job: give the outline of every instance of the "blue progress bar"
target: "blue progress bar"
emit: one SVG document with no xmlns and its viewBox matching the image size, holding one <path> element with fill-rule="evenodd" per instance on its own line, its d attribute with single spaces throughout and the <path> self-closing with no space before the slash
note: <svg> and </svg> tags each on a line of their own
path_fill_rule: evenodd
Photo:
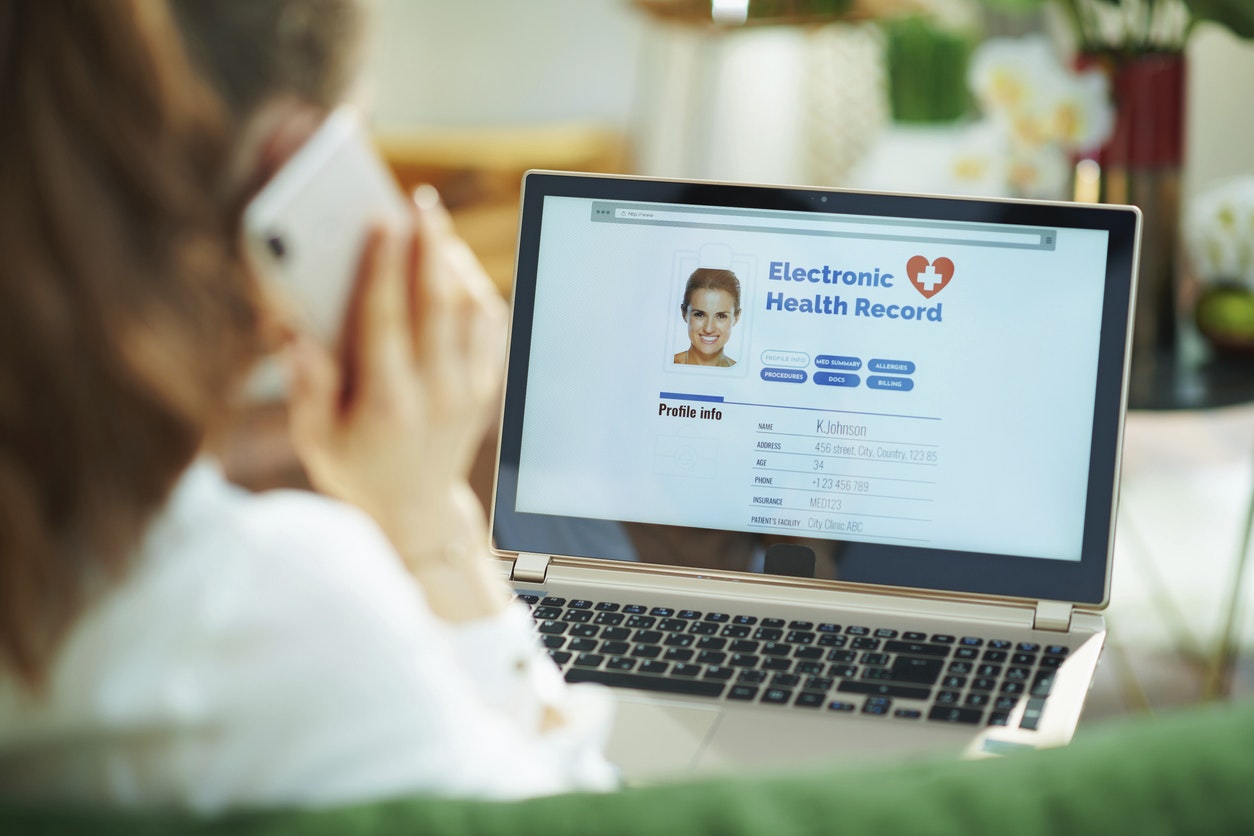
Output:
<svg viewBox="0 0 1254 836">
<path fill-rule="evenodd" d="M 696 401 L 707 402 L 716 402 L 720 403 L 724 401 L 723 396 L 716 396 L 695 394 L 666 392 L 660 392 L 660 399 L 672 399 Z"/>
</svg>

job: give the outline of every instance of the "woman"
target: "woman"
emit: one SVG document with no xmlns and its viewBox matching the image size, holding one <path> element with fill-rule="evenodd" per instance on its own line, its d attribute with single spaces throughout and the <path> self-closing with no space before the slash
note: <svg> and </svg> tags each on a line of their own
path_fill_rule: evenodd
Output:
<svg viewBox="0 0 1254 836">
<path fill-rule="evenodd" d="M 681 316 L 687 325 L 690 344 L 685 350 L 675 354 L 673 362 L 679 364 L 721 367 L 731 367 L 737 362 L 723 353 L 733 326 L 739 322 L 740 310 L 740 282 L 731 270 L 698 267 L 689 277 L 681 304 Z"/>
<path fill-rule="evenodd" d="M 613 785 L 613 773 L 598 752 L 607 721 L 600 693 L 567 688 L 534 639 L 528 612 L 512 600 L 488 556 L 484 519 L 464 477 L 500 381 L 503 305 L 429 189 L 418 196 L 408 229 L 376 228 L 365 246 L 336 356 L 301 338 L 289 346 L 293 435 L 313 483 L 338 500 L 295 491 L 252 496 L 227 485 L 210 453 L 233 396 L 270 335 L 284 332 L 243 266 L 237 239 L 240 208 L 311 132 L 347 87 L 358 9 L 348 0 L 177 0 L 189 50 L 163 0 L 115 0 L 109 4 L 47 1 L 0 5 L 0 253 L 0 614 L 0 793 L 43 800 L 189 807 L 203 811 L 271 804 L 331 804 L 417 791 L 507 797 Z"/>
</svg>

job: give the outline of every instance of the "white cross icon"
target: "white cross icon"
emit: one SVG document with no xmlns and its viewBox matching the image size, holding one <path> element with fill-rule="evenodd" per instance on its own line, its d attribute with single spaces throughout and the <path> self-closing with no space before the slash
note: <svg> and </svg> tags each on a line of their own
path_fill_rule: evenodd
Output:
<svg viewBox="0 0 1254 836">
<path fill-rule="evenodd" d="M 931 292 L 935 287 L 943 282 L 943 278 L 935 269 L 934 265 L 929 265 L 926 271 L 921 271 L 918 278 L 919 284 L 923 285 L 926 291 Z"/>
</svg>

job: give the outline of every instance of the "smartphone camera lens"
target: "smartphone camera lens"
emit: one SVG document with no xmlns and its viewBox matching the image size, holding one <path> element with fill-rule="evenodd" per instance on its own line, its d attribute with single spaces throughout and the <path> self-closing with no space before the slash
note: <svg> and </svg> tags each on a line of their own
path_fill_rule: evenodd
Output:
<svg viewBox="0 0 1254 836">
<path fill-rule="evenodd" d="M 267 247 L 276 259 L 282 260 L 286 254 L 286 246 L 283 239 L 280 235 L 273 233 L 267 236 L 266 241 Z"/>
<path fill-rule="evenodd" d="M 821 202 L 826 203 L 828 199 L 829 198 L 825 195 L 824 195 L 820 197 Z"/>
</svg>

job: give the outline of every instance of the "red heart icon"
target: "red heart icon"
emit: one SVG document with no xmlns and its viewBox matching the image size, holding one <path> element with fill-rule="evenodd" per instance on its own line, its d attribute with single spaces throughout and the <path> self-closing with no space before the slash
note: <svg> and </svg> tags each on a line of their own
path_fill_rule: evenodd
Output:
<svg viewBox="0 0 1254 836">
<path fill-rule="evenodd" d="M 930 298 L 940 292 L 949 282 L 952 278 L 954 273 L 954 264 L 948 257 L 941 257 L 930 262 L 925 256 L 917 255 L 907 261 L 907 272 L 909 279 L 919 292 L 926 298 Z"/>
</svg>

